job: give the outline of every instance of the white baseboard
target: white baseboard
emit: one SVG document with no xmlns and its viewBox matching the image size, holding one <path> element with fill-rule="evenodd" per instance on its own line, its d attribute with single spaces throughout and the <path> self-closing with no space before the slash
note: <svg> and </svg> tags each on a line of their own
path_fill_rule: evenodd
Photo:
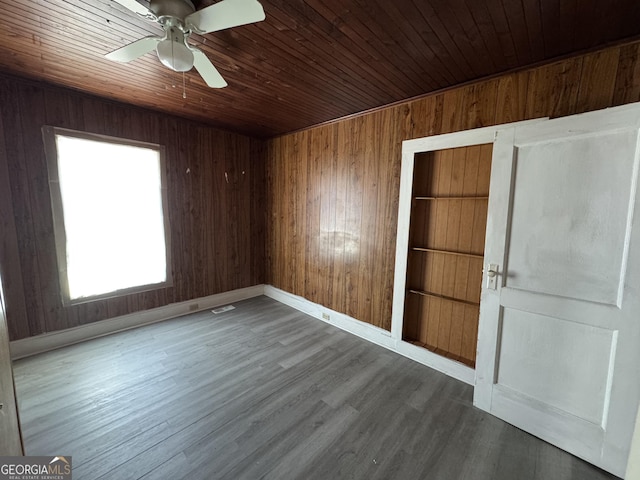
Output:
<svg viewBox="0 0 640 480">
<path fill-rule="evenodd" d="M 446 358 L 397 338 L 393 338 L 391 332 L 366 323 L 344 314 L 332 310 L 298 296 L 269 285 L 264 285 L 264 295 L 265 295 L 320 320 L 360 337 L 441 372 L 463 382 L 473 386 L 475 382 L 475 370 L 458 362 Z M 323 314 L 329 315 L 328 319 L 323 317 Z"/>
<path fill-rule="evenodd" d="M 14 341 L 10 343 L 11 356 L 13 360 L 41 353 L 95 338 L 145 325 L 159 322 L 184 315 L 259 296 L 264 294 L 264 284 L 244 288 L 178 303 L 171 304 L 153 309 L 125 315 L 72 328 L 48 333 L 32 337 Z"/>
<path fill-rule="evenodd" d="M 447 358 L 432 352 L 426 349 L 404 341 L 399 341 L 396 352 L 408 358 L 410 358 L 456 379 L 473 386 L 475 385 L 475 370 L 459 362 Z"/>
<path fill-rule="evenodd" d="M 360 321 L 341 313 L 332 310 L 310 301 L 304 298 L 279 289 L 269 285 L 265 285 L 264 290 L 265 295 L 309 315 L 371 342 L 389 349 L 395 350 L 395 342 L 388 331 Z M 329 315 L 329 319 L 323 318 L 323 313 Z"/>
</svg>

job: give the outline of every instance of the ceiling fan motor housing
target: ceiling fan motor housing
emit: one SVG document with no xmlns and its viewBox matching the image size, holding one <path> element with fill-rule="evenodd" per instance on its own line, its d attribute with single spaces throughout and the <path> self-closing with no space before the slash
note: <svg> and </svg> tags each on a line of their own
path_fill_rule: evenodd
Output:
<svg viewBox="0 0 640 480">
<path fill-rule="evenodd" d="M 158 19 L 165 17 L 172 17 L 183 21 L 185 17 L 195 12 L 195 8 L 193 4 L 190 0 L 151 0 L 149 9 L 155 14 Z"/>
</svg>

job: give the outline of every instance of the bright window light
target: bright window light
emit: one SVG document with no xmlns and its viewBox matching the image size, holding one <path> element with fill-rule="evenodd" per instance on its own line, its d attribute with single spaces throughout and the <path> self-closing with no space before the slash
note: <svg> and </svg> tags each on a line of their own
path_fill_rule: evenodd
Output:
<svg viewBox="0 0 640 480">
<path fill-rule="evenodd" d="M 158 149 L 107 142 L 56 134 L 55 139 L 59 185 L 66 242 L 66 271 L 69 299 L 74 300 L 103 295 L 131 288 L 162 283 L 167 280 L 167 265 L 160 153 Z"/>
</svg>

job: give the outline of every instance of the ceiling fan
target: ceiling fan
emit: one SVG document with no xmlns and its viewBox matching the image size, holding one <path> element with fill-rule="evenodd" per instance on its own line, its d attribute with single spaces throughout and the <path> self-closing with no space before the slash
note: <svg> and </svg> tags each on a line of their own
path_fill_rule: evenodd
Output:
<svg viewBox="0 0 640 480">
<path fill-rule="evenodd" d="M 194 66 L 210 88 L 221 88 L 227 86 L 226 81 L 203 52 L 187 42 L 191 33 L 204 34 L 264 20 L 265 14 L 262 5 L 256 0 L 224 0 L 197 11 L 191 0 L 150 0 L 149 8 L 133 0 L 113 0 L 146 19 L 159 23 L 164 28 L 164 36 L 148 36 L 107 54 L 105 57 L 110 60 L 124 63 L 132 61 L 155 49 L 162 64 L 177 72 L 187 72 Z"/>
</svg>

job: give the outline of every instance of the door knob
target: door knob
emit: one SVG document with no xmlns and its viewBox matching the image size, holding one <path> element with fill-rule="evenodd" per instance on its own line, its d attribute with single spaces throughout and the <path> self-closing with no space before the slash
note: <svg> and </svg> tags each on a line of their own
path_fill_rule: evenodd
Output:
<svg viewBox="0 0 640 480">
<path fill-rule="evenodd" d="M 489 289 L 496 290 L 497 286 L 497 277 L 499 274 L 499 266 L 496 264 L 489 264 L 487 271 L 487 288 Z"/>
</svg>

